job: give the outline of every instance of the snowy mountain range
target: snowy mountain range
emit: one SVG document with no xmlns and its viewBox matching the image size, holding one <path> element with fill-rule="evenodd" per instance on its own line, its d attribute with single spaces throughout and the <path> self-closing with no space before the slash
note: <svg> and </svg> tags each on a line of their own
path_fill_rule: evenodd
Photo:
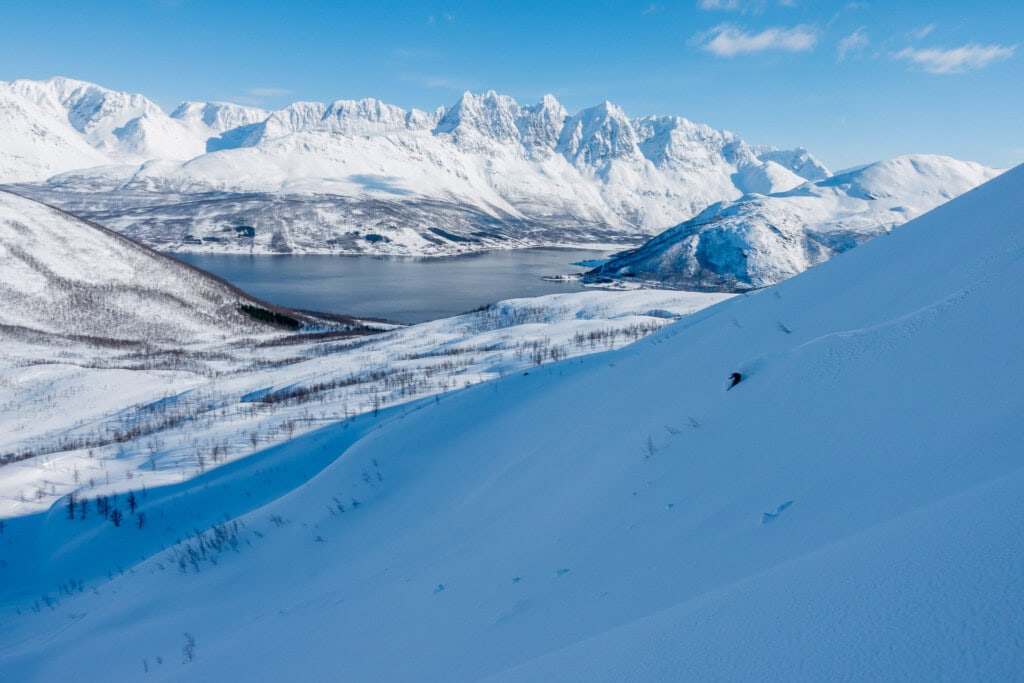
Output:
<svg viewBox="0 0 1024 683">
<path fill-rule="evenodd" d="M 344 363 L 360 364 L 364 347 L 267 365 L 222 380 L 215 395 L 182 390 L 151 404 L 169 416 L 188 415 L 186 440 L 163 428 L 137 442 L 58 452 L 0 468 L 0 501 L 11 510 L 0 529 L 0 669 L 10 681 L 51 681 L 74 671 L 82 681 L 283 679 L 567 681 L 802 680 L 1013 680 L 1021 672 L 1024 601 L 1024 501 L 1022 364 L 1024 167 L 1018 167 L 878 239 L 769 289 L 732 296 L 625 348 L 507 373 L 491 382 L 349 419 L 317 417 L 353 386 L 330 382 Z M 37 380 L 47 367 L 4 368 L 0 392 L 31 384 L 38 405 L 77 405 L 81 379 L 52 386 Z M 251 435 L 255 453 L 186 477 L 183 462 L 222 444 L 235 454 Z M 322 427 L 270 446 L 261 438 L 282 419 Z M 253 387 L 294 389 L 298 379 L 312 400 L 256 401 Z M 458 363 L 432 342 L 421 353 L 396 355 L 408 370 L 429 362 Z M 472 343 L 485 357 L 501 352 L 501 326 Z M 672 292 L 585 292 L 597 309 L 600 297 L 666 296 Z M 79 427 L 76 412 L 46 413 L 62 428 Z M 402 331 L 415 340 L 440 329 L 432 324 Z M 870 191 L 871 172 L 842 182 Z M 726 378 L 736 371 L 743 381 L 727 391 Z"/>
<path fill-rule="evenodd" d="M 15 80 L 0 85 L 0 183 L 35 183 L 18 189 L 164 249 L 231 251 L 332 251 L 398 253 L 447 253 L 488 248 L 581 242 L 635 240 L 685 220 L 716 201 L 791 189 L 806 181 L 828 177 L 829 171 L 805 151 L 751 146 L 733 134 L 673 116 L 629 117 L 609 101 L 570 115 L 552 95 L 528 106 L 497 93 L 465 94 L 453 105 L 430 112 L 407 110 L 372 99 L 323 103 L 299 102 L 274 112 L 224 103 L 183 103 L 169 115 L 145 97 L 117 92 L 80 81 L 56 77 L 46 81 Z M 235 240 L 234 227 L 253 227 L 255 235 Z"/>
<path fill-rule="evenodd" d="M 586 279 L 601 281 L 611 278 L 653 282 L 692 290 L 737 291 L 775 284 L 900 225 L 998 175 L 998 171 L 973 163 L 935 155 L 913 155 L 890 159 L 781 192 L 749 195 L 735 201 L 717 202 L 693 218 L 661 234 L 636 249 L 624 252 L 587 274 Z"/>
<path fill-rule="evenodd" d="M 805 149 L 786 150 L 750 145 L 731 133 L 672 116 L 630 117 L 609 101 L 572 115 L 550 94 L 532 106 L 495 93 L 465 94 L 453 105 L 432 111 L 407 110 L 372 99 L 294 103 L 276 112 L 224 103 L 184 102 L 169 115 L 147 98 L 69 79 L 0 82 L 0 179 L 15 191 L 95 221 L 161 251 L 249 253 L 349 253 L 439 255 L 534 246 L 648 243 L 619 256 L 587 277 L 598 282 L 625 278 L 699 290 L 736 291 L 775 283 L 899 225 L 995 176 L 996 170 L 946 157 L 919 155 L 892 159 L 833 175 Z"/>
</svg>

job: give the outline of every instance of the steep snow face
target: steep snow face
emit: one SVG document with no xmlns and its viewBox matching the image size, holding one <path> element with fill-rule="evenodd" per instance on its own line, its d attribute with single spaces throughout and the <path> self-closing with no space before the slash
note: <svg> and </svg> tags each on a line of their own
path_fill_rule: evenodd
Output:
<svg viewBox="0 0 1024 683">
<path fill-rule="evenodd" d="M 470 151 L 480 151 L 492 145 L 511 145 L 520 142 L 520 135 L 516 122 L 520 114 L 520 106 L 513 98 L 490 91 L 482 95 L 475 95 L 467 91 L 452 107 L 448 108 L 433 131 L 435 135 L 449 136 L 453 144 Z"/>
<path fill-rule="evenodd" d="M 8 522 L 2 571 L 20 580 L 0 583 L 0 668 L 14 680 L 51 680 L 72 669 L 88 680 L 202 680 L 291 677 L 368 680 L 829 680 L 1008 680 L 1021 671 L 1024 601 L 1022 411 L 1020 338 L 1024 317 L 1019 301 L 1024 274 L 1024 173 L 1022 166 L 920 218 L 911 224 L 786 282 L 706 309 L 621 351 L 555 364 L 370 419 L 335 424 L 190 483 L 147 492 L 144 529 L 95 518 L 67 520 L 63 500 L 43 515 Z M 71 554 L 92 571 L 119 548 L 119 556 L 156 555 L 112 569 L 111 577 L 71 588 L 32 611 L 16 598 Z M 224 520 L 224 510 L 240 523 L 158 553 L 195 520 Z M 724 382 L 735 371 L 744 379 L 728 392 Z"/>
<path fill-rule="evenodd" d="M 184 102 L 175 109 L 171 117 L 185 127 L 195 139 L 204 141 L 204 151 L 208 152 L 237 147 L 244 143 L 253 133 L 253 128 L 270 116 L 270 112 L 262 109 L 225 103 Z"/>
<path fill-rule="evenodd" d="M 522 108 L 517 124 L 523 145 L 532 157 L 540 159 L 547 159 L 555 151 L 568 115 L 567 111 L 552 95 L 548 94 L 538 104 Z"/>
<path fill-rule="evenodd" d="M 257 108 L 219 102 L 183 102 L 172 112 L 171 117 L 194 129 L 200 128 L 202 134 L 207 132 L 214 135 L 218 135 L 234 128 L 251 125 L 263 121 L 270 115 L 269 111 Z"/>
<path fill-rule="evenodd" d="M 813 181 L 826 179 L 831 175 L 830 171 L 809 153 L 806 149 L 799 147 L 794 150 L 779 150 L 775 148 L 755 147 L 757 158 L 763 161 L 773 161 L 804 179 Z"/>
<path fill-rule="evenodd" d="M 368 135 L 428 128 L 432 118 L 424 112 L 417 110 L 408 112 L 399 107 L 387 104 L 375 99 L 363 99 L 358 101 L 346 100 L 336 101 L 327 108 L 323 118 L 331 123 L 329 130 L 345 134 Z"/>
<path fill-rule="evenodd" d="M 45 112 L 49 118 L 66 123 L 83 136 L 90 145 L 111 158 L 131 161 L 154 158 L 187 159 L 205 151 L 196 139 L 155 104 L 141 95 L 116 92 L 90 83 L 63 78 L 55 78 L 45 81 L 18 80 L 0 84 L 0 88 L 25 101 L 31 102 Z"/>
<path fill-rule="evenodd" d="M 320 127 L 327 109 L 327 104 L 315 102 L 296 102 L 280 110 L 274 112 L 253 131 L 253 135 L 246 141 L 246 145 L 255 145 L 264 140 L 280 137 L 299 132 L 310 130 L 316 130 Z"/>
<path fill-rule="evenodd" d="M 245 131 L 245 136 L 238 136 L 240 146 L 254 146 L 266 141 L 295 134 L 320 132 L 338 134 L 344 136 L 367 136 L 429 129 L 436 120 L 434 116 L 418 110 L 407 111 L 371 98 L 359 100 L 339 100 L 330 104 L 307 102 L 295 103 L 281 110 L 271 113 L 261 123 L 240 127 L 239 131 Z"/>
<path fill-rule="evenodd" d="M 565 122 L 559 142 L 560 150 L 570 163 L 586 173 L 591 173 L 608 182 L 612 164 L 617 161 L 630 165 L 642 163 L 643 157 L 638 147 L 637 135 L 622 109 L 606 101 L 600 105 L 582 111 Z"/>
<path fill-rule="evenodd" d="M 224 282 L 173 259 L 161 255 L 106 230 L 39 203 L 0 190 L 0 312 L 0 327 L 23 334 L 43 333 L 59 337 L 90 338 L 109 344 L 121 342 L 186 342 L 257 332 L 270 333 L 273 329 L 238 311 L 241 304 L 265 306 Z"/>
<path fill-rule="evenodd" d="M 91 146 L 83 137 L 66 122 L 54 119 L 49 111 L 44 110 L 38 104 L 12 93 L 0 84 L 0 129 L 3 135 L 3 142 L 0 146 L 0 180 L 42 180 L 59 173 L 75 169 L 98 166 L 109 161 L 105 155 Z"/>
<path fill-rule="evenodd" d="M 739 200 L 715 204 L 692 219 L 665 232 L 636 249 L 624 253 L 591 272 L 590 278 L 636 278 L 684 288 L 730 291 L 739 291 L 777 283 L 856 245 L 882 234 L 997 175 L 998 171 L 977 164 L 940 156 L 914 155 L 890 159 L 820 181 L 806 183 L 789 191 L 747 196 Z M 764 164 L 784 173 L 790 173 L 771 160 Z"/>
<path fill-rule="evenodd" d="M 676 117 L 629 119 L 621 109 L 608 102 L 571 116 L 551 94 L 527 107 L 499 93 L 464 94 L 454 105 L 433 112 L 409 111 L 373 99 L 294 103 L 276 112 L 221 103 L 183 103 L 169 117 L 142 96 L 119 93 L 66 78 L 42 82 L 18 81 L 0 86 L 13 104 L 0 107 L 0 123 L 10 119 L 9 130 L 24 130 L 26 117 L 47 121 L 34 137 L 45 153 L 3 144 L 0 182 L 35 181 L 61 172 L 45 188 L 19 190 L 111 224 L 164 249 L 230 249 L 230 245 L 202 239 L 234 225 L 252 203 L 254 193 L 273 195 L 260 199 L 258 232 L 269 235 L 291 221 L 280 195 L 334 197 L 336 206 L 372 200 L 355 212 L 338 206 L 288 227 L 290 238 L 273 244 L 306 251 L 334 251 L 341 241 L 347 251 L 370 250 L 397 253 L 433 253 L 585 240 L 630 242 L 693 216 L 709 204 L 754 192 L 773 192 L 794 187 L 801 180 L 774 162 L 762 160 L 736 136 Z M 181 229 L 178 217 L 167 219 L 182 194 L 195 195 L 186 201 L 203 219 L 196 228 Z M 374 242 L 322 235 L 334 226 L 345 225 L 344 234 L 368 232 L 388 238 Z M 484 217 L 437 224 L 422 206 L 435 206 L 435 213 Z M 412 239 L 382 232 L 399 223 L 419 237 Z M 435 227 L 457 236 L 455 241 L 438 240 Z M 208 196 L 212 192 L 238 194 L 238 199 Z M 64 154 L 72 143 L 82 149 L 77 155 Z M 49 113 L 41 117 L 26 109 L 41 107 Z M 109 166 L 121 164 L 126 169 L 113 174 Z M 136 200 L 139 189 L 153 195 Z"/>
</svg>

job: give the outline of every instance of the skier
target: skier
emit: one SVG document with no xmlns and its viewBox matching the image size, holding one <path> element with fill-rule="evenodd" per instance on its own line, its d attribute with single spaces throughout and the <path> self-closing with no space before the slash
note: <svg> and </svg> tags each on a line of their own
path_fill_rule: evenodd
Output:
<svg viewBox="0 0 1024 683">
<path fill-rule="evenodd" d="M 731 383 L 727 389 L 727 391 L 732 388 L 736 386 L 742 379 L 742 375 L 737 372 L 733 372 L 730 376 Z"/>
</svg>

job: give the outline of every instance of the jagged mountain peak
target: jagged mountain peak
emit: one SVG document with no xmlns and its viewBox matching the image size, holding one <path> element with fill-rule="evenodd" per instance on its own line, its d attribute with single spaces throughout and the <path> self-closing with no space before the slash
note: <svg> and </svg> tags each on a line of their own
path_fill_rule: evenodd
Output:
<svg viewBox="0 0 1024 683">
<path fill-rule="evenodd" d="M 550 93 L 546 93 L 541 99 L 533 108 L 560 112 L 566 116 L 569 115 L 568 114 L 564 107 L 554 95 Z"/>
<path fill-rule="evenodd" d="M 783 150 L 773 147 L 754 147 L 755 152 L 761 161 L 772 161 L 791 171 L 804 179 L 813 181 L 822 180 L 829 177 L 831 173 L 828 168 L 812 155 L 806 148 L 799 146 L 791 150 Z"/>
<path fill-rule="evenodd" d="M 523 144 L 533 158 L 545 158 L 553 153 L 558 144 L 568 113 L 562 104 L 552 94 L 546 94 L 537 104 L 528 106 L 522 107 L 518 123 Z"/>
<path fill-rule="evenodd" d="M 90 146 L 109 156 L 110 161 L 135 162 L 152 158 L 187 159 L 203 152 L 203 145 L 191 133 L 170 117 L 156 104 L 143 95 L 114 91 L 92 83 L 64 77 L 55 77 L 44 81 L 19 80 L 0 84 L 0 88 L 31 103 L 56 125 L 66 124 L 82 136 Z M 70 170 L 59 159 L 53 166 L 62 170 Z"/>
<path fill-rule="evenodd" d="M 97 136 L 108 134 L 116 127 L 122 126 L 134 117 L 149 115 L 153 116 L 166 115 L 160 107 L 142 95 L 115 91 L 92 83 L 64 77 L 54 77 L 43 81 L 17 80 L 5 84 L 11 91 L 31 100 L 42 107 L 61 112 L 75 129 L 86 134 L 97 132 Z"/>
<path fill-rule="evenodd" d="M 606 100 L 600 104 L 583 110 L 566 120 L 558 146 L 568 160 L 576 166 L 603 174 L 614 159 L 621 159 L 630 162 L 639 161 L 642 156 L 637 146 L 638 137 L 629 119 L 621 108 Z"/>
<path fill-rule="evenodd" d="M 200 124 L 212 132 L 219 133 L 244 125 L 249 125 L 263 121 L 272 113 L 268 110 L 224 102 L 204 102 L 186 101 L 178 105 L 170 115 L 171 118 L 182 122 L 188 125 Z"/>
<path fill-rule="evenodd" d="M 467 91 L 445 113 L 434 129 L 435 135 L 449 135 L 455 143 L 476 149 L 490 140 L 504 145 L 519 142 L 520 136 L 516 123 L 521 107 L 512 97 L 501 95 L 492 90 L 482 94 L 477 94 Z"/>
<path fill-rule="evenodd" d="M 609 100 L 570 115 L 552 94 L 526 105 L 494 91 L 464 93 L 451 105 L 431 112 L 403 108 L 372 98 L 293 103 L 273 112 L 221 102 L 185 102 L 169 116 L 142 95 L 119 93 L 80 80 L 57 78 L 46 81 L 0 82 L 0 177 L 7 182 L 51 180 L 54 196 L 64 191 L 92 193 L 142 188 L 149 193 L 314 193 L 357 204 L 369 195 L 394 207 L 414 230 L 433 228 L 412 204 L 425 200 L 472 211 L 499 222 L 511 217 L 552 234 L 568 225 L 585 225 L 589 234 L 650 234 L 688 220 L 713 203 L 735 201 L 746 194 L 775 195 L 786 192 L 853 197 L 885 196 L 873 184 L 890 182 L 893 196 L 913 198 L 923 193 L 915 185 L 894 185 L 884 169 L 907 166 L 931 188 L 931 206 L 982 181 L 986 168 L 963 167 L 928 172 L 930 161 L 909 158 L 861 172 L 855 179 L 809 189 L 804 182 L 828 180 L 830 171 L 802 147 L 787 150 L 751 145 L 734 134 L 677 116 L 631 117 Z M 145 219 L 147 234 L 174 233 L 167 239 L 195 242 L 194 227 L 168 226 L 155 214 Z M 125 229 L 133 229 L 143 218 L 126 210 L 111 194 L 110 202 L 124 212 Z M 228 219 L 215 209 L 207 222 L 213 239 Z M 303 250 L 329 250 L 322 232 L 303 243 Z M 352 213 L 352 234 L 368 220 Z M 212 239 L 202 250 L 228 249 Z M 268 210 L 279 224 L 285 207 Z M 432 236 L 421 243 L 431 250 L 437 243 Z M 104 221 L 120 221 L 107 211 Z"/>
</svg>

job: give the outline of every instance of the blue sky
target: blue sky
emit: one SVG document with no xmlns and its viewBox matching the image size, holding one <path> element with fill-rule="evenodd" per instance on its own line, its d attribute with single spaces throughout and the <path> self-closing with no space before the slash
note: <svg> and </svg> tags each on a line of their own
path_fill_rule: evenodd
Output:
<svg viewBox="0 0 1024 683">
<path fill-rule="evenodd" d="M 835 169 L 903 153 L 931 151 L 1005 167 L 1024 161 L 1024 3 L 1013 0 L 828 2 L 824 0 L 685 0 L 681 2 L 510 2 L 478 0 L 474 2 L 217 2 L 198 0 L 134 0 L 83 2 L 0 0 L 0 79 L 69 76 L 147 95 L 169 110 L 183 99 L 236 101 L 276 108 L 292 101 L 374 97 L 402 106 L 430 109 L 453 102 L 463 90 L 496 90 L 528 103 L 552 92 L 571 112 L 610 99 L 631 115 L 674 114 L 734 131 L 753 143 L 806 147 Z"/>
</svg>

